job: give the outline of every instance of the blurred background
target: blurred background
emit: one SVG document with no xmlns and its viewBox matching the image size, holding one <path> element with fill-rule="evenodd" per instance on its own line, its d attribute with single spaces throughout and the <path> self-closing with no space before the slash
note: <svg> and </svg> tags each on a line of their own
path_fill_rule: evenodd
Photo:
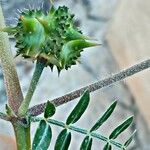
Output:
<svg viewBox="0 0 150 150">
<path fill-rule="evenodd" d="M 150 54 L 149 45 L 150 47 L 150 1 L 146 0 L 140 1 L 142 0 L 99 0 L 95 1 L 91 0 L 54 0 L 54 6 L 56 7 L 65 5 L 69 7 L 71 12 L 75 14 L 77 25 L 81 27 L 83 33 L 100 42 L 102 46 L 94 48 L 88 48 L 82 53 L 81 64 L 74 66 L 68 71 L 63 70 L 59 77 L 58 77 L 56 68 L 52 73 L 49 68 L 45 68 L 32 101 L 31 106 L 47 101 L 89 84 L 99 80 L 141 61 L 149 58 Z M 120 136 L 118 140 L 119 142 L 125 141 L 136 128 L 138 130 L 133 143 L 129 149 L 132 150 L 150 150 L 150 108 L 149 110 L 150 103 L 149 99 L 150 95 L 150 72 L 147 70 L 121 82 L 119 82 L 95 92 L 91 94 L 91 100 L 90 105 L 87 111 L 76 125 L 85 128 L 90 128 L 99 117 L 114 100 L 118 100 L 118 105 L 116 110 L 112 116 L 108 121 L 98 132 L 105 135 L 109 135 L 110 132 L 125 119 L 129 116 L 134 115 L 135 117 L 133 126 Z M 15 25 L 18 12 L 17 9 L 29 8 L 29 5 L 34 8 L 43 7 L 44 12 L 48 10 L 50 6 L 49 0 L 0 0 L 2 6 L 7 25 Z M 24 61 L 18 56 L 15 60 L 23 93 L 26 93 L 32 76 L 34 64 L 28 61 Z M 64 121 L 68 114 L 73 108 L 77 101 L 74 101 L 57 108 L 57 114 L 53 117 Z M 0 111 L 4 111 L 5 105 L 7 100 L 5 90 L 2 72 L 0 67 Z M 0 141 L 2 136 L 13 136 L 13 131 L 11 125 L 4 121 L 0 121 Z M 78 150 L 81 142 L 82 142 L 83 136 L 75 133 L 69 150 Z M 53 127 L 53 140 L 49 149 L 53 149 L 54 143 L 56 141 L 56 137 L 61 129 L 59 128 Z M 93 150 L 101 150 L 105 143 L 94 140 Z M 15 42 L 13 38 L 10 38 L 11 48 L 15 56 Z M 36 124 L 32 126 L 31 134 L 33 137 L 35 130 Z M 9 150 L 13 149 L 11 146 Z"/>
</svg>

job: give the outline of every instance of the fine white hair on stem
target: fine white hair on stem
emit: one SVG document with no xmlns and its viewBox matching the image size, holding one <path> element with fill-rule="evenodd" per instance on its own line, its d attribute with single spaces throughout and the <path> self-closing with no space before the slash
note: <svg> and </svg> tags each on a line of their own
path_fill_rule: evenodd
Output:
<svg viewBox="0 0 150 150">
<path fill-rule="evenodd" d="M 25 8 L 22 9 L 25 11 L 29 11 L 29 9 Z"/>
<path fill-rule="evenodd" d="M 44 7 L 44 2 L 42 2 L 41 4 L 41 8 L 43 11 Z"/>
<path fill-rule="evenodd" d="M 113 84 L 119 81 L 121 81 L 126 78 L 144 70 L 150 68 L 150 58 L 139 63 L 121 71 L 115 74 L 111 75 L 110 76 L 96 82 L 86 86 L 74 91 L 69 93 L 65 95 L 52 100 L 51 102 L 55 104 L 55 106 L 58 106 L 64 104 L 73 100 L 81 96 L 81 95 L 84 91 L 88 89 L 90 92 L 94 92 L 95 91 L 103 88 Z M 44 111 L 45 105 L 47 103 L 43 103 L 35 106 L 29 109 L 29 113 L 34 116 L 36 116 L 40 114 Z"/>
<path fill-rule="evenodd" d="M 19 16 L 21 15 L 17 13 L 19 12 L 15 12 L 17 18 L 21 17 Z"/>
<path fill-rule="evenodd" d="M 21 9 L 17 9 L 18 13 L 20 13 L 21 15 L 22 11 Z"/>
<path fill-rule="evenodd" d="M 33 9 L 30 3 L 29 5 L 28 5 L 30 10 L 32 10 Z"/>
</svg>

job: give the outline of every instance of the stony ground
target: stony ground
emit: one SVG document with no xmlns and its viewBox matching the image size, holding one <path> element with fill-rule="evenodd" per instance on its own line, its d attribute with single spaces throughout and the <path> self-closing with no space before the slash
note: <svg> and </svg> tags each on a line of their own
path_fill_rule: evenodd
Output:
<svg viewBox="0 0 150 150">
<path fill-rule="evenodd" d="M 55 2 L 55 6 L 62 5 L 66 5 L 76 14 L 77 22 L 81 27 L 84 33 L 89 36 L 92 37 L 98 41 L 103 43 L 101 47 L 87 49 L 83 54 L 81 60 L 81 64 L 74 66 L 71 70 L 67 71 L 63 71 L 59 78 L 58 78 L 56 69 L 53 73 L 47 68 L 45 69 L 38 86 L 37 90 L 34 95 L 32 105 L 53 99 L 55 97 L 60 96 L 68 92 L 96 81 L 116 72 L 119 71 L 118 66 L 113 57 L 110 49 L 106 40 L 105 41 L 105 36 L 109 27 L 109 24 L 112 18 L 116 8 L 118 4 L 118 0 L 99 0 L 95 1 L 89 0 L 61 0 Z M 88 110 L 81 120 L 76 124 L 85 128 L 90 127 L 105 109 L 110 105 L 113 100 L 117 99 L 119 103 L 117 108 L 114 114 L 110 120 L 98 131 L 102 134 L 108 135 L 112 129 L 128 116 L 135 115 L 135 122 L 133 127 L 129 129 L 126 133 L 121 136 L 119 140 L 122 141 L 127 138 L 130 133 L 137 127 L 138 133 L 135 139 L 133 146 L 131 146 L 131 150 L 149 150 L 150 132 L 147 127 L 145 122 L 137 108 L 134 102 L 134 98 L 128 89 L 126 85 L 125 81 L 123 81 L 110 86 L 99 91 L 95 92 L 91 94 L 91 104 Z M 22 61 L 17 57 L 16 61 L 19 77 L 21 81 L 21 85 L 24 93 L 26 93 L 32 75 L 33 69 L 33 64 L 30 62 Z M 34 1 L 26 0 L 26 3 L 22 0 L 17 1 L 13 0 L 6 2 L 3 0 L 4 6 L 5 16 L 7 19 L 7 24 L 15 24 L 14 17 L 16 16 L 17 8 L 28 8 L 28 4 L 32 5 Z M 59 107 L 55 116 L 55 118 L 65 120 L 67 115 L 72 109 L 77 100 L 68 104 Z M 3 82 L 3 77 L 0 68 L 0 110 L 4 110 L 6 99 Z M 72 143 L 70 149 L 74 150 L 78 149 L 80 143 L 83 137 L 77 134 L 74 134 Z M 6 125 L 6 122 L 0 121 L 0 133 L 9 134 L 13 134 L 12 130 L 10 130 L 10 125 Z M 99 150 L 105 144 L 102 142 L 94 141 L 93 150 Z M 43 3 L 39 0 L 34 7 L 40 6 Z M 58 134 L 59 129 L 54 127 L 53 133 Z M 12 50 L 14 50 L 14 42 L 15 41 L 11 40 Z M 46 0 L 44 4 L 45 9 L 49 8 L 48 7 Z M 35 130 L 35 125 L 32 129 L 33 133 Z M 54 138 L 53 142 L 56 140 Z"/>
</svg>

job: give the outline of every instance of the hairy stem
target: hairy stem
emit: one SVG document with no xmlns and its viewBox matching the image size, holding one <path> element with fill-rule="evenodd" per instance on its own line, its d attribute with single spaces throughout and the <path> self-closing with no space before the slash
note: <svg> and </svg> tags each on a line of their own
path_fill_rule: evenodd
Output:
<svg viewBox="0 0 150 150">
<path fill-rule="evenodd" d="M 25 127 L 17 123 L 11 123 L 13 124 L 16 140 L 17 146 L 17 150 L 31 150 L 31 146 L 30 131 L 30 127 Z"/>
<path fill-rule="evenodd" d="M 7 33 L 0 32 L 0 58 L 1 64 L 3 71 L 4 78 L 5 82 L 5 84 L 7 95 L 9 105 L 14 112 L 14 113 L 18 113 L 17 112 L 20 106 L 22 101 L 23 101 L 23 97 L 19 82 L 18 77 L 14 63 L 13 58 L 13 56 L 10 50 L 9 40 L 8 37 Z M 4 19 L 1 6 L 0 7 L 0 29 L 4 28 L 5 26 Z"/>
<path fill-rule="evenodd" d="M 58 106 L 71 101 L 81 96 L 86 89 L 87 89 L 91 92 L 93 92 L 97 90 L 105 87 L 110 85 L 114 83 L 122 80 L 139 72 L 144 70 L 148 68 L 150 68 L 150 59 L 148 59 L 127 69 L 123 70 L 118 73 L 117 73 L 99 81 L 89 85 L 82 88 L 69 93 L 61 97 L 59 97 L 51 101 L 51 102 L 55 104 L 55 106 Z M 29 109 L 29 113 L 33 116 L 36 116 L 40 114 L 44 111 L 45 105 L 47 103 L 44 103 L 37 105 Z"/>
<path fill-rule="evenodd" d="M 123 145 L 118 142 L 114 141 L 115 140 L 110 140 L 106 137 L 100 134 L 93 132 L 90 133 L 88 130 L 77 127 L 70 125 L 71 126 L 66 126 L 66 124 L 60 121 L 52 119 L 48 119 L 47 122 L 54 125 L 64 128 L 66 128 L 73 131 L 86 135 L 90 135 L 89 134 L 94 138 L 96 138 L 102 141 L 107 142 L 109 141 L 110 143 L 119 148 L 123 148 Z M 34 122 L 38 122 L 44 118 L 37 117 L 39 118 L 35 117 L 37 118 L 31 118 L 31 121 Z"/>
<path fill-rule="evenodd" d="M 33 74 L 31 82 L 27 93 L 25 98 L 20 107 L 18 113 L 19 116 L 23 116 L 25 115 L 27 111 L 33 95 L 36 88 L 39 80 L 41 76 L 43 70 L 45 66 L 45 62 L 44 62 L 41 60 L 37 60 L 35 70 Z"/>
</svg>

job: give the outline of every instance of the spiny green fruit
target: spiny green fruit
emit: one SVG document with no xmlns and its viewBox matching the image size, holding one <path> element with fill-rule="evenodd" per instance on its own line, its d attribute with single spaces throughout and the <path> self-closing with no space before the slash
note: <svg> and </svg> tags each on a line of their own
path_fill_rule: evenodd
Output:
<svg viewBox="0 0 150 150">
<path fill-rule="evenodd" d="M 29 10 L 21 13 L 21 15 L 18 20 L 17 26 L 13 28 L 11 28 L 13 30 L 11 30 L 14 35 L 16 39 L 16 47 L 18 48 L 17 55 L 21 55 L 25 58 L 31 58 L 32 60 L 36 60 L 40 59 L 46 62 L 46 66 L 50 66 L 52 69 L 55 64 L 59 71 L 60 71 L 65 68 L 66 69 L 70 68 L 71 66 L 76 64 L 76 62 L 80 56 L 83 49 L 89 47 L 98 45 L 96 44 L 88 41 L 87 39 L 77 27 L 75 26 L 74 15 L 70 14 L 68 9 L 66 6 L 62 6 L 55 10 L 53 6 L 47 14 L 43 14 L 42 10 Z M 5 29 L 3 30 L 10 32 L 10 31 L 10 27 L 9 30 Z"/>
</svg>

